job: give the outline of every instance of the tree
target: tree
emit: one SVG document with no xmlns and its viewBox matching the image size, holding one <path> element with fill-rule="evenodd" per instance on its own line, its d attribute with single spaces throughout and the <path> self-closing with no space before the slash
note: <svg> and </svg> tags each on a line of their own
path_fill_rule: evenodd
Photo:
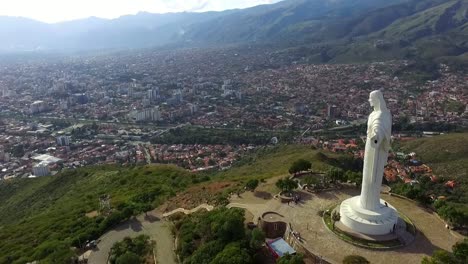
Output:
<svg viewBox="0 0 468 264">
<path fill-rule="evenodd" d="M 258 187 L 259 181 L 256 179 L 253 179 L 249 180 L 246 184 L 246 188 L 252 191 L 253 191 Z"/>
<path fill-rule="evenodd" d="M 361 256 L 357 255 L 347 255 L 343 260 L 343 264 L 369 264 L 370 262 L 365 258 Z"/>
<path fill-rule="evenodd" d="M 307 186 L 312 187 L 312 186 L 317 187 L 317 185 L 321 182 L 316 177 L 309 175 L 304 178 L 304 182 Z"/>
<path fill-rule="evenodd" d="M 327 175 L 332 181 L 333 182 L 340 181 L 344 181 L 346 180 L 344 176 L 345 176 L 345 174 L 343 170 L 339 168 L 338 168 L 333 167 L 328 170 Z"/>
<path fill-rule="evenodd" d="M 438 214 L 443 218 L 448 221 L 452 224 L 456 226 L 459 226 L 465 224 L 465 217 L 464 213 L 459 210 L 457 210 L 454 206 L 450 205 L 443 205 L 445 206 L 440 206 L 437 210 Z"/>
<path fill-rule="evenodd" d="M 453 253 L 443 250 L 437 250 L 433 253 L 432 257 L 426 257 L 422 260 L 422 264 L 461 264 L 468 263 L 468 239 L 466 238 L 461 242 L 456 243 L 452 248 Z"/>
<path fill-rule="evenodd" d="M 355 183 L 359 187 L 362 182 L 362 173 L 360 172 L 346 171 L 345 175 L 348 181 Z"/>
<path fill-rule="evenodd" d="M 193 254 L 190 258 L 190 263 L 197 264 L 207 264 L 211 262 L 216 256 L 217 254 L 223 250 L 223 244 L 218 241 L 211 241 L 209 242 L 204 244 L 199 247 Z"/>
<path fill-rule="evenodd" d="M 437 250 L 433 253 L 432 257 L 424 257 L 421 263 L 424 264 L 455 264 L 457 263 L 451 253 L 444 250 Z"/>
<path fill-rule="evenodd" d="M 333 211 L 331 217 L 333 224 L 333 230 L 335 227 L 335 222 L 340 221 L 341 216 L 339 212 L 337 211 Z"/>
<path fill-rule="evenodd" d="M 456 259 L 461 261 L 461 263 L 468 263 L 468 238 L 465 238 L 464 241 L 456 243 L 452 248 L 454 256 L 456 257 Z"/>
<path fill-rule="evenodd" d="M 216 256 L 210 264 L 247 264 L 251 263 L 251 258 L 246 249 L 241 248 L 237 243 L 231 243 L 233 244 L 229 244 L 219 253 Z"/>
<path fill-rule="evenodd" d="M 140 257 L 134 253 L 132 252 L 126 252 L 126 253 L 122 255 L 117 258 L 115 263 L 118 264 L 140 264 Z"/>
<path fill-rule="evenodd" d="M 257 228 L 256 228 L 252 230 L 251 235 L 250 243 L 249 244 L 251 248 L 257 250 L 261 249 L 265 241 L 265 235 L 263 231 Z"/>
<path fill-rule="evenodd" d="M 277 264 L 304 264 L 303 256 L 304 255 L 300 254 L 291 255 L 287 253 L 288 254 L 286 254 L 277 260 Z"/>
<path fill-rule="evenodd" d="M 284 192 L 291 193 L 291 191 L 297 188 L 298 187 L 298 183 L 294 180 L 287 177 L 283 179 L 279 179 L 276 183 L 276 186 Z"/>
<path fill-rule="evenodd" d="M 310 170 L 312 165 L 311 162 L 303 159 L 299 159 L 293 163 L 289 169 L 289 173 L 291 174 L 295 174 L 302 171 L 306 171 Z"/>
<path fill-rule="evenodd" d="M 140 211 L 145 213 L 146 217 L 147 215 L 147 213 L 153 209 L 152 205 L 148 203 L 143 204 L 139 205 L 139 209 Z"/>
</svg>

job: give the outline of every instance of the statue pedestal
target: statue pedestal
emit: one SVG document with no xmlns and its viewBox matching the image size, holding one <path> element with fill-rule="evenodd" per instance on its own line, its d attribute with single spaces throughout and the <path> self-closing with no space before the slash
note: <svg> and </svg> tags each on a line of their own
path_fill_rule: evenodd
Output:
<svg viewBox="0 0 468 264">
<path fill-rule="evenodd" d="M 380 198 L 380 207 L 373 211 L 365 209 L 360 206 L 360 196 L 355 196 L 342 202 L 340 206 L 340 222 L 349 228 L 360 233 L 370 235 L 384 235 L 392 232 L 395 224 L 397 224 L 398 216 L 396 209 L 389 204 L 385 207 L 385 201 Z"/>
</svg>

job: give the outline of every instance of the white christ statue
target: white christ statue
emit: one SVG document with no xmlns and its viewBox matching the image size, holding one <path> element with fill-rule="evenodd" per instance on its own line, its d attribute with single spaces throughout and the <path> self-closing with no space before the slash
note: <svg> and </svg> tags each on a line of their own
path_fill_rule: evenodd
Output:
<svg viewBox="0 0 468 264">
<path fill-rule="evenodd" d="M 387 164 L 388 154 L 390 148 L 391 132 L 391 126 L 392 122 L 390 112 L 387 107 L 381 91 L 377 90 L 370 93 L 369 99 L 370 105 L 374 108 L 373 112 L 369 115 L 367 126 L 367 138 L 365 146 L 364 164 L 362 186 L 360 198 L 360 203 L 363 209 L 374 210 L 380 206 L 380 192 L 385 165 Z"/>
<path fill-rule="evenodd" d="M 382 92 L 378 90 L 370 93 L 369 100 L 370 104 L 373 108 L 373 112 L 369 116 L 367 126 L 367 136 L 365 148 L 362 187 L 360 196 L 356 196 L 343 201 L 340 206 L 340 222 L 354 231 L 365 234 L 372 235 L 382 235 L 387 234 L 393 231 L 398 220 L 398 215 L 395 209 L 386 202 L 380 199 L 380 193 L 384 170 L 387 161 L 391 138 L 391 126 L 392 122 L 390 112 L 386 106 Z"/>
</svg>

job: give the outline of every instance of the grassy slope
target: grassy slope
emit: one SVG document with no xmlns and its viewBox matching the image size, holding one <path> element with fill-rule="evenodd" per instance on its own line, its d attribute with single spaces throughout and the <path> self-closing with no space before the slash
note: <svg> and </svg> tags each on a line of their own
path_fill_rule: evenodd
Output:
<svg viewBox="0 0 468 264">
<path fill-rule="evenodd" d="M 457 134 L 450 134 L 428 138 L 424 138 L 405 143 L 402 147 L 408 151 L 414 151 L 417 155 L 418 158 L 427 163 L 433 168 L 435 174 L 449 178 L 468 178 L 468 133 L 461 133 Z"/>
<path fill-rule="evenodd" d="M 113 166 L 105 166 L 101 167 L 92 167 L 63 173 L 59 176 L 45 177 L 34 179 L 23 179 L 0 183 L 0 248 L 0 263 L 8 263 L 15 259 L 19 263 L 44 258 L 53 254 L 47 243 L 53 241 L 60 241 L 64 249 L 69 248 L 74 238 L 94 232 L 98 236 L 100 231 L 89 231 L 98 228 L 99 224 L 97 219 L 90 219 L 85 216 L 86 212 L 97 210 L 99 206 L 98 197 L 103 194 L 109 194 L 111 198 L 111 204 L 114 208 L 124 202 L 128 203 L 136 195 L 158 189 L 159 194 L 153 202 L 154 207 L 177 191 L 192 183 L 192 176 L 185 171 L 171 166 L 150 166 L 131 168 L 121 168 Z M 69 250 L 57 250 L 61 252 L 54 258 L 59 259 L 69 254 Z M 50 258 L 44 263 L 53 263 L 54 259 Z"/>
<path fill-rule="evenodd" d="M 429 29 L 434 31 L 434 27 L 437 21 L 443 13 L 445 9 L 453 5 L 456 1 L 451 1 L 446 3 L 423 11 L 415 14 L 411 16 L 400 19 L 383 30 L 384 36 L 388 38 L 396 38 L 418 34 L 418 32 Z"/>
<path fill-rule="evenodd" d="M 284 145 L 263 151 L 261 150 L 251 157 L 243 161 L 244 164 L 236 166 L 227 171 L 218 174 L 220 179 L 234 179 L 238 180 L 257 179 L 265 179 L 277 176 L 286 175 L 288 174 L 288 169 L 293 162 L 299 159 L 305 159 L 311 161 L 313 171 L 326 171 L 330 165 L 318 160 L 317 155 L 318 151 L 306 146 L 298 145 Z M 327 152 L 327 156 L 332 157 L 336 155 Z"/>
<path fill-rule="evenodd" d="M 422 6 L 418 6 L 420 1 L 414 1 L 410 3 L 383 8 L 365 15 L 356 19 L 357 25 L 352 21 L 347 25 L 351 33 L 347 36 L 361 36 L 356 41 L 343 45 L 334 47 L 328 52 L 333 58 L 330 62 L 352 62 L 356 61 L 385 60 L 397 58 L 410 58 L 414 57 L 433 58 L 441 58 L 447 56 L 455 56 L 449 60 L 463 60 L 463 57 L 457 57 L 467 48 L 466 35 L 466 20 L 465 14 L 468 7 L 468 3 L 455 0 L 445 2 L 439 1 L 428 2 Z M 379 38 L 387 42 L 387 48 L 375 48 L 373 42 Z"/>
</svg>

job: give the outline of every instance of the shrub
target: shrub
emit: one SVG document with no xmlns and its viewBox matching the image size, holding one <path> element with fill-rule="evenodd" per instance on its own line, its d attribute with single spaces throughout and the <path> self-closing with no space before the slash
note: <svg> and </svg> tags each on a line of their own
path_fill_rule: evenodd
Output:
<svg viewBox="0 0 468 264">
<path fill-rule="evenodd" d="M 343 264 L 369 264 L 370 262 L 365 258 L 361 256 L 357 255 L 347 255 L 343 260 Z"/>
</svg>

